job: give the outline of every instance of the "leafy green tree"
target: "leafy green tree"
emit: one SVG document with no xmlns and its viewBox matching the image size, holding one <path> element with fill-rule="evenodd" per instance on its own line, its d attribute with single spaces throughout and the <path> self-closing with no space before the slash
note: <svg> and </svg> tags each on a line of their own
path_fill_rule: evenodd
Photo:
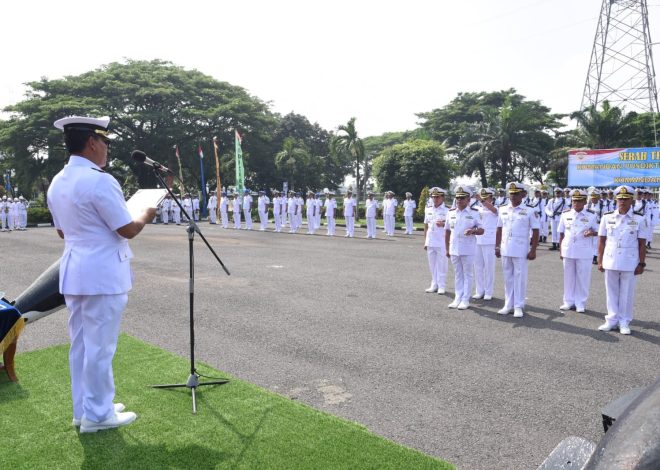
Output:
<svg viewBox="0 0 660 470">
<path fill-rule="evenodd" d="M 412 193 L 414 197 L 418 197 L 425 186 L 447 186 L 453 175 L 453 167 L 450 161 L 445 158 L 445 150 L 443 145 L 437 142 L 429 140 L 416 140 L 389 147 L 380 155 L 374 159 L 373 169 L 375 177 L 381 190 L 391 190 L 400 195 L 408 191 Z"/>
<path fill-rule="evenodd" d="M 360 201 L 361 188 L 360 167 L 364 164 L 365 152 L 362 140 L 358 135 L 355 125 L 356 118 L 352 117 L 345 125 L 339 125 L 337 134 L 331 141 L 332 150 L 336 153 L 341 153 L 350 155 L 355 166 L 356 184 L 356 199 Z"/>
<path fill-rule="evenodd" d="M 424 186 L 420 194 L 416 210 L 416 214 L 418 221 L 419 219 L 423 220 L 424 218 L 426 205 L 428 200 L 430 196 L 430 191 L 428 186 Z"/>
<path fill-rule="evenodd" d="M 215 175 L 211 138 L 218 136 L 224 153 L 233 148 L 234 128 L 245 134 L 244 151 L 246 174 L 256 184 L 262 178 L 273 178 L 275 173 L 273 156 L 278 149 L 272 147 L 271 137 L 277 120 L 266 103 L 250 95 L 242 88 L 216 80 L 195 70 L 190 71 L 161 60 L 147 61 L 128 60 L 124 63 L 112 63 L 90 72 L 57 80 L 44 79 L 29 83 L 27 99 L 4 109 L 10 116 L 8 120 L 0 121 L 0 151 L 8 156 L 9 164 L 16 169 L 20 185 L 26 183 L 40 173 L 49 179 L 62 167 L 67 157 L 61 133 L 52 127 L 54 120 L 67 115 L 110 115 L 112 131 L 118 136 L 111 146 L 110 155 L 133 167 L 140 187 L 153 187 L 157 183 L 149 168 L 133 166 L 130 156 L 132 150 L 138 148 L 176 169 L 173 145 L 178 144 L 181 150 L 184 178 L 190 188 L 199 188 L 199 159 L 196 148 L 201 145 L 205 155 L 204 166 L 206 175 Z M 222 167 L 222 176 L 233 180 L 233 173 Z"/>
<path fill-rule="evenodd" d="M 289 189 L 300 189 L 295 183 L 300 183 L 306 173 L 311 162 L 311 157 L 309 152 L 305 145 L 288 136 L 284 141 L 282 150 L 275 155 L 275 164 L 280 174 L 286 178 L 290 182 Z"/>
<path fill-rule="evenodd" d="M 623 110 L 617 107 L 612 107 L 608 101 L 604 101 L 599 111 L 595 106 L 588 107 L 583 110 L 572 113 L 570 117 L 577 122 L 578 126 L 576 133 L 576 137 L 583 147 L 595 149 L 600 149 L 626 147 L 630 144 L 634 145 L 635 123 L 639 124 L 637 113 L 624 114 Z"/>
</svg>

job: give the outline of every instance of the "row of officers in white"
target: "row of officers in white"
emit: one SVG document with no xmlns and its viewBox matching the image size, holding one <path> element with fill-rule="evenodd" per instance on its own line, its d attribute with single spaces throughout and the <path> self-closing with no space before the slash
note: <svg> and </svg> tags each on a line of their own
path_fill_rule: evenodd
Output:
<svg viewBox="0 0 660 470">
<path fill-rule="evenodd" d="M 269 224 L 269 207 L 272 207 L 274 231 L 281 232 L 288 224 L 289 232 L 295 233 L 303 226 L 303 212 L 305 212 L 307 223 L 307 233 L 314 234 L 321 226 L 321 214 L 326 218 L 327 236 L 335 236 L 335 220 L 338 207 L 334 191 L 327 192 L 324 202 L 319 195 L 309 190 L 305 201 L 300 192 L 289 192 L 288 196 L 273 190 L 273 200 L 269 198 L 264 191 L 259 191 L 257 201 L 257 209 L 259 220 L 259 230 L 265 231 Z M 211 192 L 207 206 L 209 213 L 209 223 L 217 224 L 217 212 L 219 212 L 220 222 L 224 228 L 230 228 L 229 214 L 233 215 L 233 228 L 251 230 L 253 226 L 252 213 L 254 199 L 249 190 L 245 190 L 243 197 L 222 192 L 219 202 L 215 193 Z M 384 232 L 389 236 L 394 236 L 396 208 L 399 204 L 393 193 L 387 191 L 382 202 L 375 199 L 373 192 L 368 192 L 365 204 L 365 216 L 367 227 L 367 238 L 376 238 L 376 219 L 378 209 L 382 209 Z M 343 216 L 346 226 L 346 237 L 354 237 L 355 221 L 358 215 L 357 200 L 349 189 L 343 200 Z M 158 213 L 163 223 L 168 225 L 170 221 L 181 225 L 181 207 L 168 195 L 160 205 Z M 412 234 L 414 230 L 413 221 L 414 212 L 417 206 L 410 193 L 406 193 L 406 198 L 403 202 L 405 227 L 405 234 Z M 199 220 L 199 200 L 186 195 L 180 203 L 187 212 L 193 214 L 195 220 Z M 241 226 L 244 219 L 245 225 Z"/>
<path fill-rule="evenodd" d="M 30 203 L 21 196 L 13 199 L 4 195 L 0 200 L 0 232 L 10 232 L 14 230 L 26 230 L 27 224 L 27 209 Z"/>
<path fill-rule="evenodd" d="M 437 187 L 431 189 L 432 204 L 425 210 L 425 244 L 432 281 L 426 292 L 444 294 L 448 260 L 453 264 L 455 278 L 455 298 L 447 307 L 463 310 L 470 307 L 470 294 L 474 283 L 476 287 L 473 299 L 492 300 L 496 258 L 501 258 L 504 281 L 504 307 L 497 312 L 501 315 L 513 314 L 517 318 L 523 317 L 526 297 L 528 260 L 535 260 L 542 217 L 536 206 L 524 203 L 526 192 L 525 186 L 517 181 L 507 184 L 507 203 L 497 206 L 492 188 L 483 188 L 478 195 L 479 204 L 470 204 L 471 189 L 459 186 L 455 191 L 456 203 L 454 208 L 448 209 L 444 203 L 445 191 Z M 560 310 L 575 310 L 579 313 L 585 312 L 591 278 L 592 252 L 595 240 L 598 269 L 605 274 L 605 284 L 607 295 L 607 315 L 599 330 L 609 331 L 618 327 L 620 334 L 631 334 L 630 323 L 633 318 L 633 304 L 636 276 L 644 272 L 647 240 L 652 239 L 652 225 L 650 216 L 633 208 L 635 192 L 630 186 L 619 186 L 612 192 L 616 202 L 616 209 L 599 214 L 586 207 L 588 195 L 585 190 L 575 189 L 570 191 L 571 202 L 557 217 L 556 229 L 558 250 L 563 263 L 564 275 L 564 295 Z"/>
</svg>

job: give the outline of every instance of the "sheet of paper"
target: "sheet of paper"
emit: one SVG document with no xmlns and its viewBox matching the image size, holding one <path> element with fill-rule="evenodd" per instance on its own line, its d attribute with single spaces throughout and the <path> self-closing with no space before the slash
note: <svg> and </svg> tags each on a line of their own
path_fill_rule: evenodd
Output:
<svg viewBox="0 0 660 470">
<path fill-rule="evenodd" d="M 134 219 L 141 214 L 144 209 L 152 207 L 156 208 L 165 197 L 167 193 L 167 189 L 140 189 L 126 202 L 129 212 Z"/>
</svg>

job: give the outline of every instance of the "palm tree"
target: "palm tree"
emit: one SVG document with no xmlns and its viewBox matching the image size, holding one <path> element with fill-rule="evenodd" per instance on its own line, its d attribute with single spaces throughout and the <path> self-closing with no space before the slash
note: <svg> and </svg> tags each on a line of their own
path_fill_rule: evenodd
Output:
<svg viewBox="0 0 660 470">
<path fill-rule="evenodd" d="M 355 126 L 356 117 L 352 117 L 346 124 L 338 126 L 338 134 L 332 139 L 331 144 L 332 151 L 346 153 L 350 154 L 355 164 L 356 174 L 356 199 L 360 202 L 360 165 L 364 163 L 365 151 L 362 139 L 359 138 Z"/>
<path fill-rule="evenodd" d="M 304 146 L 300 145 L 294 138 L 289 137 L 284 140 L 282 150 L 275 155 L 275 166 L 282 174 L 290 176 L 290 188 L 295 189 L 294 180 L 295 176 L 303 172 L 308 165 L 310 157 L 309 153 Z"/>
<path fill-rule="evenodd" d="M 572 113 L 570 117 L 578 122 L 578 128 L 576 131 L 577 137 L 583 146 L 587 148 L 597 149 L 627 147 L 634 132 L 634 121 L 638 114 L 632 112 L 625 115 L 619 107 L 612 107 L 608 101 L 603 101 L 600 112 L 595 106 L 588 107 L 583 110 Z"/>
</svg>

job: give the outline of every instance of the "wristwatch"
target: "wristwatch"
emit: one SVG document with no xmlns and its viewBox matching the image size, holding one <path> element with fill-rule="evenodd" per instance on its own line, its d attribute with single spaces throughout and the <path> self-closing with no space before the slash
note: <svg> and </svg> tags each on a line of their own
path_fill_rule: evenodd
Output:
<svg viewBox="0 0 660 470">
<path fill-rule="evenodd" d="M 642 267 L 646 267 L 646 263 L 645 262 L 641 262 L 637 264 Z"/>
</svg>

